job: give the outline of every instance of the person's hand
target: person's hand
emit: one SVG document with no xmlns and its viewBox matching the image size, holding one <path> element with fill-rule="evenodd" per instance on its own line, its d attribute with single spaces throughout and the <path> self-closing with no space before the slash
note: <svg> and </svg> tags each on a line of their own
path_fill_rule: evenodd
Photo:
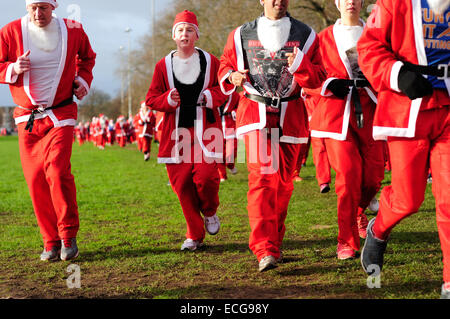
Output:
<svg viewBox="0 0 450 319">
<path fill-rule="evenodd" d="M 331 91 L 335 96 L 341 99 L 343 99 L 349 94 L 350 90 L 350 89 L 348 85 L 345 80 L 338 79 L 334 79 L 328 84 L 327 89 Z"/>
<path fill-rule="evenodd" d="M 292 66 L 299 51 L 298 47 L 294 47 L 294 49 L 293 53 L 286 53 L 286 55 L 288 58 L 288 64 L 290 68 Z"/>
<path fill-rule="evenodd" d="M 247 80 L 247 73 L 250 71 L 248 70 L 245 70 L 241 71 L 236 71 L 230 74 L 229 78 L 228 79 L 230 83 L 237 87 L 242 87 Z"/>
<path fill-rule="evenodd" d="M 28 51 L 18 58 L 13 67 L 13 75 L 19 75 L 25 72 L 26 72 L 30 71 L 31 67 L 30 59 L 29 58 L 30 50 L 28 50 Z"/>
<path fill-rule="evenodd" d="M 77 99 L 81 101 L 88 93 L 87 89 L 84 86 L 79 80 L 75 79 L 74 82 L 74 88 L 73 92 Z"/>
<path fill-rule="evenodd" d="M 412 100 L 423 97 L 429 95 L 433 94 L 433 88 L 431 83 L 423 76 L 419 73 L 412 71 L 408 70 L 408 68 L 404 66 L 400 70 L 398 78 L 398 86 L 401 91 L 405 94 Z"/>
<path fill-rule="evenodd" d="M 170 97 L 176 104 L 177 102 L 177 106 L 181 101 L 181 100 L 179 92 L 176 89 L 174 90 L 170 93 Z"/>
</svg>

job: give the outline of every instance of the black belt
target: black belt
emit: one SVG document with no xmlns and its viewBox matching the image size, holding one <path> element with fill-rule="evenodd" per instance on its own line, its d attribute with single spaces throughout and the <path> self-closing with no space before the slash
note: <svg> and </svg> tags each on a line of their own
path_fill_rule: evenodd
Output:
<svg viewBox="0 0 450 319">
<path fill-rule="evenodd" d="M 276 109 L 279 109 L 282 102 L 286 102 L 298 99 L 300 98 L 300 95 L 296 95 L 284 98 L 276 97 L 270 98 L 272 97 L 264 97 L 262 96 L 245 93 L 245 97 L 253 101 L 265 104 L 266 105 Z"/>
<path fill-rule="evenodd" d="M 370 85 L 369 81 L 365 79 L 354 79 L 352 80 L 340 80 L 345 82 L 348 86 L 353 88 L 352 91 L 352 98 L 355 108 L 355 114 L 357 123 L 357 127 L 361 129 L 362 128 L 364 127 L 364 121 L 362 107 L 358 91 L 358 88 L 362 88 L 366 87 Z"/>
<path fill-rule="evenodd" d="M 404 62 L 404 66 L 407 70 L 420 73 L 424 75 L 433 76 L 437 77 L 440 80 L 444 80 L 449 78 L 450 76 L 448 69 L 449 65 L 447 64 L 440 64 L 436 66 L 430 66 L 416 65 L 408 62 Z"/>
<path fill-rule="evenodd" d="M 69 105 L 73 103 L 73 98 L 70 98 L 66 100 L 57 105 L 45 108 L 41 107 L 34 109 L 33 109 L 29 119 L 26 125 L 25 130 L 28 130 L 31 134 L 33 127 L 36 113 L 42 113 L 47 110 L 50 110 L 55 109 Z"/>
</svg>

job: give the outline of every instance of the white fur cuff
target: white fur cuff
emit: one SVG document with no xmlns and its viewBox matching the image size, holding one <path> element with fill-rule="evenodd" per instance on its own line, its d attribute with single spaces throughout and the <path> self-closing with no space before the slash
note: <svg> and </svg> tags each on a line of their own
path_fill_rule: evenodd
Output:
<svg viewBox="0 0 450 319">
<path fill-rule="evenodd" d="M 390 83 L 391 89 L 397 92 L 401 92 L 398 85 L 398 78 L 400 70 L 404 64 L 400 61 L 398 61 L 394 63 L 391 70 Z"/>
<path fill-rule="evenodd" d="M 15 63 L 11 63 L 8 67 L 6 73 L 6 75 L 5 82 L 8 83 L 12 84 L 16 82 L 18 78 L 18 76 L 17 74 L 13 76 L 12 77 L 12 73 Z"/>
<path fill-rule="evenodd" d="M 289 69 L 287 70 L 292 74 L 296 73 L 299 69 L 304 57 L 304 53 L 300 50 L 298 50 L 298 52 L 293 63 Z"/>
</svg>

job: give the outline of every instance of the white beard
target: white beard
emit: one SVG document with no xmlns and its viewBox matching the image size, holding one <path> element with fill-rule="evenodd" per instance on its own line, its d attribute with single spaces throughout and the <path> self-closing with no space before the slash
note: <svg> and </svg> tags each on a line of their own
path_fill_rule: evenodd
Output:
<svg viewBox="0 0 450 319">
<path fill-rule="evenodd" d="M 281 50 L 289 39 L 291 24 L 289 17 L 285 17 L 281 19 L 277 20 L 271 20 L 265 17 L 261 17 L 258 21 L 258 27 L 257 29 L 258 37 L 263 47 L 267 50 L 271 52 L 277 52 Z"/>
<path fill-rule="evenodd" d="M 446 11 L 450 4 L 450 0 L 427 0 L 431 10 L 436 14 L 438 15 L 442 14 Z"/>
<path fill-rule="evenodd" d="M 192 56 L 186 59 L 181 59 L 180 57 L 176 56 L 173 57 L 173 70 L 176 78 L 182 83 L 188 85 L 195 83 L 199 76 L 201 71 L 199 52 L 195 52 Z"/>
<path fill-rule="evenodd" d="M 58 46 L 59 42 L 61 38 L 60 34 L 60 30 L 58 22 L 54 19 L 52 19 L 51 23 L 45 27 L 39 27 L 35 25 L 31 21 L 28 25 L 28 32 L 31 40 L 34 45 L 41 50 L 47 52 L 51 52 L 55 50 Z"/>
</svg>

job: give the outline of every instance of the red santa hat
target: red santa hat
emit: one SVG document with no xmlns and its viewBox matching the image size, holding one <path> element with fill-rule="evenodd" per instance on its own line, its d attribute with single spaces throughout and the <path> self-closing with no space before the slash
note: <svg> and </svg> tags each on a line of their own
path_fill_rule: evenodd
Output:
<svg viewBox="0 0 450 319">
<path fill-rule="evenodd" d="M 57 8 L 58 6 L 58 4 L 56 0 L 26 0 L 26 6 L 31 5 L 29 4 L 40 3 L 47 3 L 51 4 L 54 8 Z"/>
<path fill-rule="evenodd" d="M 195 29 L 198 37 L 200 37 L 200 35 L 197 18 L 195 14 L 191 11 L 185 10 L 185 11 L 178 13 L 175 18 L 172 31 L 172 37 L 174 38 L 175 34 L 175 30 L 178 25 L 186 23 L 192 25 Z"/>
</svg>

